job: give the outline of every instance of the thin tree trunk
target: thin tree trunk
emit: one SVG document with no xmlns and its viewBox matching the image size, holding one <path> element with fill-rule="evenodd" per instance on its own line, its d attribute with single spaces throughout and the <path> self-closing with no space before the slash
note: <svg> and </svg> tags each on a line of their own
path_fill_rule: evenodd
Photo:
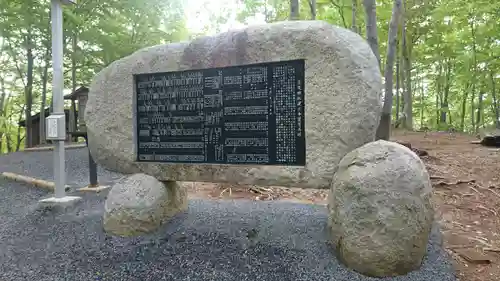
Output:
<svg viewBox="0 0 500 281">
<path fill-rule="evenodd" d="M 290 5 L 290 20 L 299 20 L 299 1 L 297 0 L 291 0 Z"/>
<path fill-rule="evenodd" d="M 401 38 L 399 43 L 398 41 L 399 47 L 399 52 L 400 61 L 398 62 L 400 70 L 399 74 L 400 78 L 400 86 L 401 90 L 400 99 L 400 106 L 398 110 L 400 114 L 397 124 L 399 126 L 403 123 L 403 128 L 406 121 L 406 118 L 404 110 L 405 100 L 407 88 L 405 82 L 406 80 L 404 68 L 405 69 L 404 53 L 403 53 L 406 46 L 405 40 L 406 36 L 404 9 L 405 5 L 403 1 L 403 9 L 401 17 L 401 32 L 400 36 Z"/>
<path fill-rule="evenodd" d="M 269 14 L 267 0 L 264 0 L 264 8 L 265 22 L 268 23 L 269 21 Z"/>
<path fill-rule="evenodd" d="M 12 145 L 12 138 L 11 134 L 7 133 L 6 136 L 7 152 L 9 152 L 9 153 L 14 151 Z M 18 130 L 19 132 L 19 129 Z"/>
<path fill-rule="evenodd" d="M 436 119 L 436 125 L 439 130 L 440 120 L 440 109 L 443 98 L 442 97 L 442 85 L 441 81 L 442 73 L 442 66 L 440 61 L 438 66 L 439 68 L 438 75 L 436 79 L 436 103 L 435 107 Z"/>
<path fill-rule="evenodd" d="M 446 66 L 445 81 L 443 94 L 443 98 L 441 102 L 441 110 L 440 123 L 445 124 L 447 123 L 448 102 L 448 100 L 450 87 L 451 65 L 450 59 L 448 58 L 447 57 L 445 68 Z"/>
<path fill-rule="evenodd" d="M 30 148 L 28 147 L 33 147 L 32 124 L 32 105 L 33 99 L 32 101 L 33 93 L 32 95 L 33 89 L 33 71 L 34 57 L 32 51 L 32 43 L 31 32 L 29 29 L 26 37 L 27 51 L 27 77 L 26 94 L 25 92 L 26 98 L 25 118 L 26 124 L 26 132 L 25 147 Z"/>
<path fill-rule="evenodd" d="M 396 94 L 396 114 L 395 118 L 396 122 L 399 120 L 400 110 L 400 95 L 399 91 L 400 87 L 400 59 L 399 52 L 397 52 L 396 57 L 396 90 L 395 88 Z"/>
<path fill-rule="evenodd" d="M 420 94 L 420 106 L 421 104 L 420 113 L 420 129 L 422 129 L 424 122 L 424 112 L 425 108 L 424 95 L 424 76 L 420 77 L 420 84 L 419 82 L 420 88 L 419 86 Z"/>
<path fill-rule="evenodd" d="M 357 29 L 356 21 L 357 13 L 357 1 L 359 0 L 352 0 L 352 20 L 351 29 L 352 31 L 357 33 L 358 32 Z"/>
<path fill-rule="evenodd" d="M 461 111 L 462 109 L 461 115 L 460 128 L 461 132 L 465 132 L 465 122 L 466 110 L 469 87 L 469 84 L 467 84 L 466 87 L 463 97 L 462 102 L 462 106 Z"/>
<path fill-rule="evenodd" d="M 4 108 L 5 102 L 7 95 L 5 88 L 4 79 L 0 78 L 0 86 L 1 90 L 0 103 L 0 117 L 2 117 L 4 113 Z M 1 130 L 0 132 L 1 134 Z"/>
<path fill-rule="evenodd" d="M 346 21 L 344 10 L 345 7 L 343 3 L 344 2 L 338 3 L 337 0 L 330 0 L 330 3 L 337 9 L 339 16 L 341 20 L 342 26 L 347 29 L 350 27 Z"/>
<path fill-rule="evenodd" d="M 478 131 L 480 127 L 484 127 L 484 120 L 482 112 L 483 110 L 483 94 L 482 90 L 479 91 L 478 100 L 478 104 L 476 114 L 476 128 L 475 132 L 479 132 Z"/>
<path fill-rule="evenodd" d="M 387 53 L 384 77 L 385 77 L 385 92 L 383 108 L 378 129 L 377 130 L 377 139 L 389 140 L 390 136 L 391 120 L 393 93 L 393 81 L 394 63 L 396 51 L 399 18 L 401 14 L 401 10 L 402 0 L 395 0 L 393 5 L 392 14 L 389 27 L 387 49 Z"/>
<path fill-rule="evenodd" d="M 398 120 L 398 124 L 404 123 L 405 121 L 404 109 L 406 90 L 406 85 L 405 83 L 406 79 L 404 69 L 404 63 L 402 54 L 400 56 L 400 64 L 399 62 L 400 68 L 400 74 L 399 72 L 400 80 L 400 87 L 401 91 L 400 96 L 400 109 L 399 107 L 400 116 Z M 402 49 L 403 47 L 401 44 L 400 48 L 402 53 Z M 402 41 L 401 39 L 401 43 L 402 45 Z"/>
<path fill-rule="evenodd" d="M 374 54 L 377 59 L 379 64 L 379 68 L 381 68 L 381 62 L 379 50 L 377 30 L 376 7 L 375 0 L 364 0 L 364 5 L 366 16 L 366 32 L 367 40 Z"/>
<path fill-rule="evenodd" d="M 312 20 L 316 20 L 316 0 L 310 0 L 309 2 L 311 13 L 311 18 Z"/>
<path fill-rule="evenodd" d="M 412 92 L 411 69 L 412 69 L 411 62 L 411 46 L 407 46 L 406 29 L 406 4 L 407 3 L 403 2 L 403 10 L 402 14 L 403 22 L 403 38 L 402 36 L 403 44 L 403 58 L 404 62 L 403 67 L 404 67 L 405 75 L 406 88 L 404 100 L 404 107 L 403 111 L 405 116 L 404 122 L 403 124 L 405 129 L 409 130 L 413 130 L 413 113 L 412 96 Z"/>
<path fill-rule="evenodd" d="M 7 106 L 10 102 L 11 96 L 6 94 L 6 97 L 3 104 L 2 109 L 3 112 L 2 115 L 5 119 L 5 121 L 0 129 L 0 133 L 2 136 L 0 139 L 1 142 L 0 147 L 0 153 L 4 151 L 3 148 L 5 143 L 7 149 L 7 153 L 12 152 L 11 147 L 11 136 L 10 132 L 8 128 L 8 124 L 10 126 L 12 119 L 12 111 L 11 109 L 11 114 L 8 116 L 6 115 L 7 111 Z M 5 89 L 3 89 L 3 92 L 5 92 Z M 5 141 L 4 143 L 4 138 L 2 137 L 5 137 Z"/>
<path fill-rule="evenodd" d="M 72 41 L 71 68 L 72 92 L 76 91 L 76 65 L 77 43 L 77 36 L 76 32 L 74 32 L 72 37 Z M 75 100 L 71 100 L 71 107 L 69 119 L 70 121 L 69 128 L 71 132 L 75 132 L 77 129 L 76 107 Z M 77 139 L 73 137 L 69 140 L 75 142 L 77 141 Z"/>
<path fill-rule="evenodd" d="M 490 71 L 490 78 L 492 90 L 493 105 L 494 107 L 495 120 L 496 128 L 500 129 L 500 110 L 496 93 L 496 87 L 494 79 L 493 71 Z"/>
<path fill-rule="evenodd" d="M 436 95 L 435 105 L 436 119 L 436 126 L 439 127 L 439 106 L 440 102 L 439 101 L 439 97 L 437 93 Z"/>
<path fill-rule="evenodd" d="M 475 100 L 475 83 L 474 81 L 472 85 L 471 98 L 471 122 L 472 130 L 475 132 L 476 125 L 475 120 L 475 108 L 474 104 Z"/>
<path fill-rule="evenodd" d="M 7 94 L 5 88 L 4 80 L 3 77 L 0 77 L 0 86 L 1 90 L 0 103 L 0 118 L 4 118 L 4 106 L 6 102 Z M 3 137 L 6 131 L 2 128 L 6 127 L 7 121 L 6 119 L 4 122 L 0 122 L 0 154 L 4 153 L 3 152 Z M 0 47 L 0 57 L 2 57 L 2 55 L 5 50 L 5 40 L 2 40 L 2 44 Z"/>
<path fill-rule="evenodd" d="M 475 98 L 476 82 L 476 75 L 477 75 L 476 71 L 477 67 L 476 46 L 475 30 L 474 21 L 472 15 L 469 13 L 470 22 L 470 26 L 472 39 L 473 43 L 473 64 L 472 83 L 471 104 L 471 124 L 473 129 L 475 133 L 477 133 L 476 120 L 475 122 L 474 115 L 475 109 L 474 102 Z"/>
<path fill-rule="evenodd" d="M 3 118 L 4 116 L 4 109 L 5 101 L 7 96 L 4 83 L 4 79 L 0 78 L 0 86 L 1 90 L 0 103 L 0 118 Z M 5 129 L 7 121 L 5 119 L 5 122 L 0 122 L 1 129 L 0 130 L 0 154 L 2 154 L 3 150 L 2 151 L 3 145 L 3 137 L 5 133 L 3 129 L 4 127 Z"/>
<path fill-rule="evenodd" d="M 19 151 L 20 150 L 21 142 L 24 137 L 22 139 L 21 136 L 21 126 L 18 126 L 17 132 L 17 136 L 16 145 L 15 151 Z M 22 121 L 22 114 L 19 115 L 18 123 Z M 23 104 L 21 112 L 22 112 L 25 110 L 26 106 L 26 104 Z M 25 136 L 26 136 L 28 129 L 27 125 L 25 128 Z"/>
<path fill-rule="evenodd" d="M 45 117 L 46 119 L 45 112 L 47 96 L 48 74 L 48 70 L 50 63 L 50 47 L 46 46 L 45 59 L 42 75 L 42 95 L 41 102 L 39 130 L 40 134 L 40 141 L 41 145 L 46 143 L 45 122 Z"/>
<path fill-rule="evenodd" d="M 445 116 L 443 117 L 444 109 L 443 110 L 444 98 L 444 91 L 445 83 L 447 82 L 442 82 L 441 67 L 440 65 L 440 74 L 438 78 L 439 83 L 437 88 L 438 92 L 439 100 L 438 106 L 436 109 L 437 117 L 438 119 L 437 124 L 441 130 L 441 127 L 443 122 L 443 118 L 445 119 Z M 446 70 L 444 70 L 445 72 L 446 74 Z"/>
</svg>

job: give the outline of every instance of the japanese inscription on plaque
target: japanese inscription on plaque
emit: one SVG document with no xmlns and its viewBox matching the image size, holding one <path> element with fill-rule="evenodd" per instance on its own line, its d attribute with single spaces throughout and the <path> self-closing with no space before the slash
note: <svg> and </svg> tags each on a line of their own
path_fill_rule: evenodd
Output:
<svg viewBox="0 0 500 281">
<path fill-rule="evenodd" d="M 220 68 L 134 75 L 135 94 L 134 98 L 136 155 L 138 162 L 193 163 L 236 164 L 286 165 L 305 166 L 304 93 L 304 60 L 291 60 Z"/>
</svg>

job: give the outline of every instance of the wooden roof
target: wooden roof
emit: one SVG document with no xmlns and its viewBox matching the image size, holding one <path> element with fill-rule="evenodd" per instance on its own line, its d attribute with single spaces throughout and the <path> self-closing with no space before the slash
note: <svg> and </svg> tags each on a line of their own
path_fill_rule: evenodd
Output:
<svg viewBox="0 0 500 281">
<path fill-rule="evenodd" d="M 88 95 L 89 90 L 90 89 L 84 86 L 80 86 L 82 87 L 78 88 L 73 92 L 69 94 L 64 96 L 64 99 L 67 100 L 73 100 L 78 99 L 79 96 L 84 95 Z"/>
<path fill-rule="evenodd" d="M 36 114 L 32 115 L 32 124 L 39 123 L 40 117 L 40 112 L 39 112 Z M 26 127 L 26 120 L 20 120 L 22 121 L 18 122 L 18 126 L 22 127 Z M 50 108 L 46 108 L 45 111 L 45 117 L 49 116 L 50 114 Z M 70 109 L 65 109 L 65 115 L 68 116 L 69 116 Z M 78 112 L 75 112 L 75 118 L 77 118 Z M 23 113 L 24 115 L 24 112 Z"/>
</svg>

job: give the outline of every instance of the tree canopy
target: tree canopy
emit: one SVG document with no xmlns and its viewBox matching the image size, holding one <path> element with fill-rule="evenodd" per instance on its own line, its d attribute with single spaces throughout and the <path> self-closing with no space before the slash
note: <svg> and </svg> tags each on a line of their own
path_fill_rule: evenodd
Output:
<svg viewBox="0 0 500 281">
<path fill-rule="evenodd" d="M 444 130 L 452 127 L 457 130 L 472 133 L 483 127 L 500 126 L 498 96 L 500 71 L 500 2 L 484 0 L 403 0 L 402 14 L 396 22 L 398 29 L 395 39 L 395 52 L 394 85 L 389 81 L 394 94 L 392 102 L 392 122 L 408 129 L 419 129 L 423 128 Z M 288 20 L 321 20 L 352 30 L 367 39 L 367 32 L 367 0 L 239 0 L 235 9 L 224 8 L 207 10 L 209 20 L 202 32 L 187 29 L 186 6 L 185 1 L 177 0 L 110 1 L 80 0 L 75 6 L 64 6 L 64 72 L 66 93 L 81 85 L 89 85 L 94 75 L 110 63 L 143 47 L 184 40 L 214 32 L 224 31 L 230 18 L 242 24 L 250 24 L 258 18 L 268 22 Z M 15 151 L 31 145 L 24 129 L 18 126 L 19 121 L 26 119 L 51 104 L 51 59 L 50 0 L 31 1 L 10 0 L 0 2 L 0 152 Z M 385 72 L 391 19 L 393 14 L 393 1 L 381 0 L 374 5 L 378 45 L 374 50 L 380 54 L 382 73 Z"/>
</svg>

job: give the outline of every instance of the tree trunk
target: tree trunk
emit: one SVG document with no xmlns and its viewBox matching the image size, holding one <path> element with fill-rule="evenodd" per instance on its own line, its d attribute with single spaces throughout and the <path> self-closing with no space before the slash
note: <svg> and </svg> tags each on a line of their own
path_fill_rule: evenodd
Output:
<svg viewBox="0 0 500 281">
<path fill-rule="evenodd" d="M 403 8 L 401 18 L 401 37 L 400 42 L 398 42 L 399 46 L 400 56 L 399 54 L 400 60 L 398 63 L 400 70 L 399 74 L 400 78 L 400 85 L 401 91 L 399 104 L 401 105 L 398 109 L 400 115 L 397 121 L 398 126 L 402 124 L 404 128 L 406 118 L 404 110 L 406 91 L 406 87 L 405 82 L 406 80 L 404 68 L 404 55 L 403 53 L 406 46 L 405 40 L 406 34 L 404 15 L 404 10 L 405 4 L 403 1 Z"/>
<path fill-rule="evenodd" d="M 299 20 L 299 1 L 297 0 L 291 0 L 290 5 L 290 20 Z"/>
<path fill-rule="evenodd" d="M 471 100 L 471 126 L 473 131 L 475 132 L 476 125 L 475 122 L 475 104 L 474 106 L 475 98 L 475 82 L 472 83 Z"/>
<path fill-rule="evenodd" d="M 16 145 L 15 151 L 19 151 L 20 150 L 21 142 L 24 137 L 22 139 L 21 136 L 21 126 L 18 126 L 17 132 L 17 136 Z M 22 121 L 22 114 L 20 114 L 18 119 L 18 123 Z M 26 106 L 26 104 L 23 104 L 21 112 L 25 110 Z M 25 136 L 26 136 L 28 128 L 27 129 L 27 125 L 25 128 L 26 129 Z"/>
<path fill-rule="evenodd" d="M 420 112 L 420 128 L 421 130 L 424 126 L 424 112 L 425 108 L 424 93 L 424 76 L 420 77 L 419 89 L 420 91 L 420 107 L 421 105 Z"/>
<path fill-rule="evenodd" d="M 264 8 L 265 22 L 268 23 L 269 23 L 269 19 L 270 19 L 269 15 L 268 6 L 267 0 L 264 0 Z"/>
<path fill-rule="evenodd" d="M 7 151 L 8 153 L 13 152 L 14 152 L 12 145 L 12 138 L 11 134 L 7 133 L 6 136 Z M 19 132 L 19 129 L 18 130 Z"/>
<path fill-rule="evenodd" d="M 475 28 L 474 23 L 473 16 L 469 13 L 470 22 L 470 26 L 472 39 L 473 47 L 473 68 L 471 77 L 472 79 L 472 83 L 471 104 L 471 122 L 472 128 L 476 134 L 477 131 L 476 128 L 476 123 L 474 117 L 475 108 L 474 103 L 475 98 L 476 82 L 476 77 L 477 73 L 476 72 L 477 66 L 476 47 Z"/>
<path fill-rule="evenodd" d="M 435 123 L 438 129 L 439 129 L 440 121 L 440 106 L 442 99 L 442 88 L 441 84 L 442 68 L 441 62 L 439 62 L 439 68 L 438 75 L 436 78 L 436 100 L 435 107 L 436 119 L 436 123 Z"/>
<path fill-rule="evenodd" d="M 384 77 L 385 77 L 385 92 L 383 108 L 378 129 L 377 130 L 377 139 L 389 140 L 390 136 L 391 120 L 393 93 L 393 79 L 394 63 L 396 51 L 399 18 L 401 14 L 401 10 L 402 0 L 395 0 L 393 5 L 392 14 L 389 27 L 387 49 L 387 53 Z"/>
<path fill-rule="evenodd" d="M 4 116 L 4 109 L 5 101 L 7 96 L 5 88 L 4 81 L 1 77 L 0 80 L 0 86 L 1 90 L 0 103 L 0 118 L 3 118 Z M 7 120 L 4 120 L 4 122 L 0 122 L 0 155 L 3 151 L 2 149 L 3 145 L 3 140 L 4 132 L 3 128 L 7 128 L 6 127 Z"/>
<path fill-rule="evenodd" d="M 45 112 L 47 96 L 48 74 L 48 70 L 50 63 L 50 52 L 51 48 L 50 48 L 47 43 L 46 49 L 47 47 L 45 54 L 45 64 L 43 68 L 42 77 L 42 95 L 41 102 L 39 130 L 40 134 L 40 141 L 41 145 L 46 143 L 45 122 L 45 117 L 46 119 Z"/>
<path fill-rule="evenodd" d="M 482 112 L 483 110 L 483 94 L 482 90 L 479 91 L 478 100 L 478 104 L 476 114 L 477 112 L 476 119 L 476 125 L 475 132 L 479 132 L 478 131 L 481 126 L 484 127 L 484 120 Z"/>
<path fill-rule="evenodd" d="M 26 132 L 25 147 L 29 148 L 33 146 L 32 125 L 32 115 L 31 117 L 32 112 L 33 82 L 33 69 L 34 59 L 32 51 L 31 31 L 29 30 L 26 37 L 27 51 L 27 83 L 25 92 L 26 102 L 25 114 L 26 128 Z"/>
<path fill-rule="evenodd" d="M 78 40 L 76 32 L 74 32 L 72 38 L 72 43 L 71 66 L 71 74 L 72 88 L 72 92 L 76 92 L 76 68 L 77 40 Z M 71 108 L 69 118 L 69 130 L 74 133 L 77 129 L 76 107 L 75 100 L 71 100 Z M 77 139 L 73 137 L 69 140 L 75 142 L 77 141 Z"/>
<path fill-rule="evenodd" d="M 403 27 L 402 25 L 403 30 L 402 35 L 403 33 L 402 41 L 403 39 L 403 56 L 404 64 L 403 64 L 405 75 L 406 88 L 404 100 L 404 108 L 403 110 L 405 118 L 403 124 L 405 129 L 409 130 L 413 130 L 413 114 L 412 95 L 411 66 L 411 46 L 407 46 L 406 29 L 406 6 L 403 2 Z"/>
<path fill-rule="evenodd" d="M 460 128 L 461 132 L 465 132 L 465 122 L 466 110 L 469 87 L 469 84 L 467 84 L 466 87 L 463 97 L 462 102 L 462 110 L 461 115 Z"/>
<path fill-rule="evenodd" d="M 310 0 L 309 2 L 311 13 L 311 18 L 312 20 L 316 20 L 316 0 Z"/>
<path fill-rule="evenodd" d="M 376 5 L 375 0 L 364 0 L 364 5 L 366 16 L 366 32 L 367 40 L 374 54 L 377 59 L 379 64 L 379 68 L 381 68 L 381 62 L 378 43 L 377 27 L 376 12 Z"/>
<path fill-rule="evenodd" d="M 400 110 L 400 96 L 399 92 L 400 86 L 400 63 L 399 52 L 397 52 L 396 55 L 396 90 L 395 88 L 396 94 L 396 113 L 395 120 L 397 121 L 399 120 Z"/>
<path fill-rule="evenodd" d="M 449 58 L 447 58 L 445 67 L 446 67 L 445 77 L 445 81 L 443 94 L 443 98 L 441 101 L 441 110 L 440 123 L 444 125 L 447 123 L 448 102 L 449 93 L 450 87 L 451 66 L 451 62 Z"/>
<path fill-rule="evenodd" d="M 5 99 L 6 101 L 7 94 L 5 88 L 4 79 L 0 78 L 0 86 L 1 90 L 0 103 L 0 117 L 3 117 L 4 113 Z M 1 131 L 0 131 L 1 134 L 3 132 Z"/>
<path fill-rule="evenodd" d="M 399 62 L 400 68 L 400 74 L 399 72 L 400 80 L 400 87 L 401 91 L 400 96 L 400 109 L 399 107 L 400 116 L 398 120 L 398 124 L 404 123 L 405 121 L 404 108 L 406 88 L 405 82 L 406 80 L 404 69 L 404 63 L 403 58 L 401 53 L 400 58 L 400 64 Z M 401 51 L 402 53 L 402 47 L 404 46 L 400 46 Z M 401 43 L 402 45 L 402 41 L 401 39 Z"/>
<path fill-rule="evenodd" d="M 494 79 L 493 71 L 491 70 L 489 74 L 490 74 L 490 78 L 492 90 L 493 105 L 494 107 L 495 120 L 496 128 L 500 129 L 500 110 L 496 93 L 496 87 Z"/>
<path fill-rule="evenodd" d="M 358 33 L 357 28 L 356 22 L 357 10 L 357 0 L 352 0 L 352 19 L 351 30 L 354 32 Z"/>
</svg>

